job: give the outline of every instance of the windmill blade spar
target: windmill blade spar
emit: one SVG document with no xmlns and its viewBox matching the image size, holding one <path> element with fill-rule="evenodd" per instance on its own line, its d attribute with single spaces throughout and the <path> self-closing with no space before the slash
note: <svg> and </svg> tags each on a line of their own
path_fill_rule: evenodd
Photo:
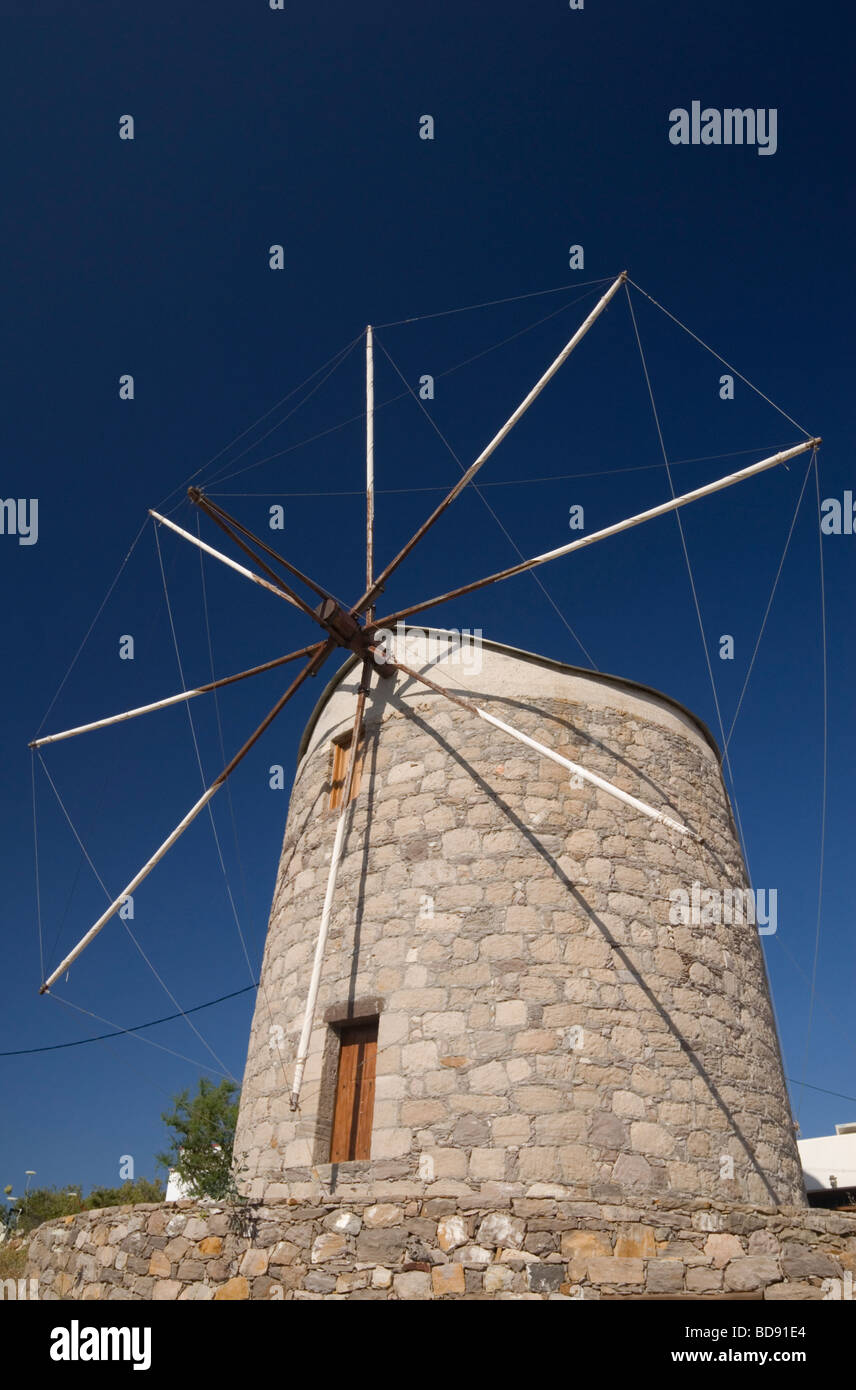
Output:
<svg viewBox="0 0 856 1390">
<path fill-rule="evenodd" d="M 760 461 L 743 469 L 581 538 L 575 541 L 433 598 L 407 607 L 376 621 L 372 625 L 376 631 L 400 620 L 451 599 L 466 595 L 488 585 L 508 578 L 656 518 L 783 463 L 811 449 L 817 449 L 822 441 L 820 437 L 815 437 Z"/>
<path fill-rule="evenodd" d="M 563 364 L 626 280 L 627 271 L 619 275 L 539 380 L 478 457 L 405 546 L 368 587 L 366 592 L 351 610 L 352 615 L 362 612 L 371 605 L 382 590 L 386 581 L 435 522 L 455 499 L 492 454 Z"/>
<path fill-rule="evenodd" d="M 334 647 L 332 640 L 323 644 L 322 648 L 311 659 L 276 703 L 259 726 L 141 869 L 42 985 L 38 993 L 45 994 L 117 912 L 204 808 L 274 720 L 291 697 L 309 676 L 315 674 Z"/>
<path fill-rule="evenodd" d="M 203 685 L 124 712 L 34 740 L 28 746 L 33 749 L 84 733 L 92 731 L 179 703 L 286 664 L 303 656 L 314 654 L 324 643 L 318 642 L 260 665 L 229 676 L 223 677 Z"/>
</svg>

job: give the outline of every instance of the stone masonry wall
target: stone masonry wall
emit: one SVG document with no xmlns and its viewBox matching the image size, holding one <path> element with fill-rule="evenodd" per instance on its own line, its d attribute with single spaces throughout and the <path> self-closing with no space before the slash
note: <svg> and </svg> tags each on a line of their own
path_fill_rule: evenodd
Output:
<svg viewBox="0 0 856 1390">
<path fill-rule="evenodd" d="M 501 658 L 485 650 L 485 670 L 466 684 L 494 714 L 688 824 L 702 836 L 699 845 L 587 785 L 573 786 L 566 771 L 467 712 L 414 685 L 373 689 L 362 791 L 351 810 L 300 1113 L 289 1111 L 288 1094 L 338 813 L 329 811 L 330 738 L 349 727 L 356 674 L 343 679 L 298 771 L 289 813 L 248 1057 L 236 1144 L 248 1192 L 255 1200 L 310 1196 L 317 1176 L 329 1182 L 330 1113 L 337 1055 L 336 1020 L 380 1014 L 371 1166 L 359 1170 L 368 1197 L 376 1177 L 455 1181 L 460 1194 L 523 1196 L 530 1183 L 612 1183 L 624 1189 L 769 1203 L 805 1201 L 757 930 L 752 925 L 670 923 L 670 889 L 741 888 L 747 883 L 716 754 L 697 724 L 663 698 L 638 694 L 615 683 L 545 673 L 534 663 Z"/>
<path fill-rule="evenodd" d="M 802 1208 L 763 1209 L 699 1200 L 682 1204 L 665 1196 L 640 1206 L 615 1193 L 546 1190 L 497 1205 L 480 1198 L 407 1196 L 379 1203 L 331 1198 L 251 1207 L 244 1235 L 234 1231 L 234 1214 L 224 1206 L 189 1202 L 106 1209 L 45 1223 L 32 1236 L 27 1274 L 41 1299 L 86 1300 L 356 1300 L 689 1298 L 852 1299 L 856 1263 L 856 1216 Z"/>
</svg>

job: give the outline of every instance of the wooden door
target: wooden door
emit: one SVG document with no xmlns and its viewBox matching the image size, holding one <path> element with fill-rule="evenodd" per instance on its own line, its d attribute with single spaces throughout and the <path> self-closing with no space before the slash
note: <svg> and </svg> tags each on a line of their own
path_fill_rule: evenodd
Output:
<svg viewBox="0 0 856 1390">
<path fill-rule="evenodd" d="M 330 1155 L 330 1162 L 340 1162 L 370 1158 L 378 1029 L 377 1019 L 341 1028 L 340 1049 Z"/>
</svg>

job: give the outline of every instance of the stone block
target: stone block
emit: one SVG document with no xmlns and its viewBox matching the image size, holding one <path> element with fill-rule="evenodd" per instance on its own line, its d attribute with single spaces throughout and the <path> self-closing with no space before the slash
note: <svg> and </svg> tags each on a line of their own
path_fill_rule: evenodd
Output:
<svg viewBox="0 0 856 1390">
<path fill-rule="evenodd" d="M 156 1279 L 154 1283 L 151 1295 L 153 1301 L 177 1301 L 182 1288 L 182 1283 L 178 1280 L 164 1279 Z"/>
<path fill-rule="evenodd" d="M 171 1271 L 171 1262 L 163 1250 L 155 1249 L 151 1255 L 148 1266 L 148 1274 L 157 1278 L 169 1278 Z"/>
<path fill-rule="evenodd" d="M 445 1216 L 437 1224 L 437 1240 L 441 1250 L 448 1253 L 466 1244 L 469 1238 L 467 1223 L 464 1217 L 458 1214 Z"/>
<path fill-rule="evenodd" d="M 344 1235 L 330 1232 L 318 1235 L 313 1242 L 311 1254 L 311 1260 L 313 1264 L 322 1263 L 331 1260 L 343 1258 L 348 1252 L 348 1241 Z"/>
<path fill-rule="evenodd" d="M 408 1233 L 404 1226 L 393 1227 L 371 1230 L 364 1228 L 356 1242 L 356 1255 L 359 1262 L 386 1264 L 394 1264 L 405 1252 Z"/>
<path fill-rule="evenodd" d="M 247 1279 L 242 1276 L 234 1276 L 214 1292 L 214 1301 L 237 1301 L 249 1299 L 249 1285 Z"/>
<path fill-rule="evenodd" d="M 663 1157 L 668 1156 L 674 1151 L 674 1140 L 671 1134 L 661 1126 L 647 1122 L 639 1121 L 630 1123 L 630 1141 L 633 1148 L 640 1153 Z"/>
<path fill-rule="evenodd" d="M 393 1282 L 393 1290 L 396 1297 L 402 1300 L 429 1300 L 433 1297 L 432 1278 L 428 1273 L 419 1271 L 412 1271 L 395 1274 Z"/>
<path fill-rule="evenodd" d="M 528 1010 L 526 1002 L 515 999 L 499 1002 L 495 1006 L 495 1023 L 498 1028 L 523 1028 L 527 1022 Z"/>
<path fill-rule="evenodd" d="M 476 1147 L 471 1150 L 469 1166 L 469 1171 L 472 1178 L 478 1181 L 500 1181 L 505 1178 L 506 1168 L 506 1154 L 503 1149 Z"/>
<path fill-rule="evenodd" d="M 521 1248 L 526 1234 L 526 1223 L 521 1219 L 504 1212 L 493 1212 L 486 1216 L 477 1229 L 476 1239 L 479 1245 L 487 1247 Z"/>
<path fill-rule="evenodd" d="M 326 1230 L 346 1235 L 358 1235 L 363 1223 L 361 1218 L 353 1212 L 345 1210 L 328 1213 L 322 1222 Z"/>
<path fill-rule="evenodd" d="M 681 1291 L 684 1287 L 685 1267 L 681 1261 L 666 1259 L 650 1259 L 647 1266 L 646 1290 L 651 1293 L 669 1293 Z"/>
<path fill-rule="evenodd" d="M 745 1253 L 741 1242 L 736 1235 L 725 1233 L 714 1233 L 707 1237 L 704 1248 L 704 1253 L 711 1261 L 715 1269 L 722 1269 L 731 1261 L 742 1258 Z"/>
<path fill-rule="evenodd" d="M 751 1291 L 762 1288 L 767 1284 L 778 1282 L 781 1278 L 778 1260 L 770 1256 L 748 1256 L 732 1260 L 726 1265 L 724 1273 L 724 1283 L 726 1289 L 737 1291 Z"/>
<path fill-rule="evenodd" d="M 618 1257 L 637 1258 L 654 1258 L 658 1252 L 653 1227 L 638 1224 L 622 1228 L 617 1237 L 613 1253 Z"/>
<path fill-rule="evenodd" d="M 640 1259 L 625 1258 L 619 1259 L 614 1257 L 609 1258 L 593 1257 L 589 1259 L 587 1270 L 589 1280 L 595 1284 L 620 1287 L 644 1284 L 644 1262 Z"/>
<path fill-rule="evenodd" d="M 239 1266 L 239 1273 L 249 1278 L 266 1275 L 269 1263 L 269 1251 L 265 1249 L 250 1248 L 244 1253 Z"/>
<path fill-rule="evenodd" d="M 788 1281 L 766 1285 L 764 1291 L 764 1301 L 820 1301 L 826 1299 L 826 1290 L 820 1285 L 813 1285 L 807 1282 L 793 1281 Z"/>
<path fill-rule="evenodd" d="M 550 1294 L 558 1291 L 565 1278 L 565 1272 L 563 1264 L 555 1264 L 535 1262 L 527 1266 L 527 1281 L 530 1292 L 542 1294 Z"/>
<path fill-rule="evenodd" d="M 369 1229 L 387 1228 L 400 1225 L 404 1215 L 403 1208 L 394 1204 L 384 1203 L 379 1203 L 366 1208 L 363 1214 L 363 1224 Z"/>
<path fill-rule="evenodd" d="M 436 1297 L 463 1294 L 466 1290 L 466 1282 L 464 1269 L 462 1265 L 457 1263 L 451 1263 L 444 1265 L 435 1265 L 431 1272 L 431 1279 L 433 1292 Z"/>
<path fill-rule="evenodd" d="M 396 1128 L 386 1130 L 376 1131 L 372 1134 L 371 1147 L 372 1160 L 401 1157 L 407 1155 L 411 1151 L 413 1137 L 411 1128 Z"/>
</svg>

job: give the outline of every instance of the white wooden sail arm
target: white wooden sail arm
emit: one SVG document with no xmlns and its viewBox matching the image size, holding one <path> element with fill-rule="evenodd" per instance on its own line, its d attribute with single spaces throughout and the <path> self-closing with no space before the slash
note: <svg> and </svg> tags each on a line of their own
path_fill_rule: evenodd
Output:
<svg viewBox="0 0 856 1390">
<path fill-rule="evenodd" d="M 229 557 L 220 552 L 167 518 L 150 509 L 149 514 L 156 520 L 207 554 L 219 560 L 230 568 L 294 606 L 301 610 L 301 605 L 291 596 Z"/>
</svg>

